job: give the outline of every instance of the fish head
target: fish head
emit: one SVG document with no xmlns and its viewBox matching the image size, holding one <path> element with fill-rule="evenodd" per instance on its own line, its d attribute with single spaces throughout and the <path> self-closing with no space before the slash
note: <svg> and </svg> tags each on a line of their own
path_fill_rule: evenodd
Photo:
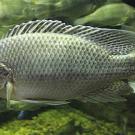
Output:
<svg viewBox="0 0 135 135">
<path fill-rule="evenodd" d="M 0 63 L 0 97 L 5 99 L 7 94 L 7 84 L 10 84 L 7 82 L 11 82 L 12 80 L 12 72 L 10 68 L 6 68 L 8 67 L 2 63 Z"/>
</svg>

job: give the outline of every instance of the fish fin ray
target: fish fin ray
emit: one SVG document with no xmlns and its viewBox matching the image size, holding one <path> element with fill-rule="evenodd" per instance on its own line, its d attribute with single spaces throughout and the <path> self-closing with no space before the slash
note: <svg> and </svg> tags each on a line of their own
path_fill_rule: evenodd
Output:
<svg viewBox="0 0 135 135">
<path fill-rule="evenodd" d="M 78 36 L 85 37 L 89 35 L 98 31 L 100 30 L 95 28 L 94 27 L 78 25 L 76 26 L 67 25 L 64 23 L 60 21 L 54 20 L 37 20 L 35 21 L 31 21 L 24 23 L 19 24 L 21 25 L 16 25 L 11 29 L 7 33 L 3 38 L 10 37 L 17 35 L 19 35 L 27 33 L 43 33 L 47 32 L 60 33 L 74 35 Z"/>
<path fill-rule="evenodd" d="M 51 32 L 58 33 L 60 31 L 65 30 L 70 27 L 73 27 L 70 25 L 65 25 L 67 24 L 60 22 L 62 21 L 44 20 L 37 20 L 35 21 L 31 21 L 24 23 L 22 23 L 19 25 L 14 26 L 13 28 L 8 31 L 10 32 L 6 32 L 8 33 L 2 38 L 11 37 L 17 35 L 19 35 L 29 33 L 40 33 Z"/>
<path fill-rule="evenodd" d="M 20 101 L 34 104 L 40 104 L 53 105 L 61 105 L 71 103 L 67 101 L 63 101 L 51 100 L 33 100 L 29 99 L 25 99 Z"/>
<path fill-rule="evenodd" d="M 29 33 L 43 33 L 47 32 L 58 33 L 68 34 L 73 35 L 80 36 L 84 37 L 87 33 L 88 32 L 94 33 L 93 32 L 95 31 L 93 30 L 98 31 L 98 30 L 92 27 L 88 26 L 77 25 L 77 26 L 66 25 L 66 24 L 60 21 L 54 20 L 38 20 L 34 21 L 31 21 L 24 23 L 19 24 L 21 25 L 17 25 L 15 26 L 11 29 L 7 33 L 3 38 L 10 37 L 17 35 L 19 35 Z"/>
<path fill-rule="evenodd" d="M 111 54 L 116 55 L 124 55 L 128 54 L 134 50 L 135 50 L 135 32 L 128 31 L 124 30 L 113 29 L 101 28 L 94 28 L 98 30 L 96 31 L 95 29 L 95 32 L 87 34 L 85 37 L 87 39 L 93 41 L 97 43 L 97 45 L 99 45 L 103 47 L 108 50 Z"/>
<path fill-rule="evenodd" d="M 121 54 L 127 54 L 133 50 L 135 49 L 135 33 L 130 31 L 114 29 L 100 28 L 95 27 L 78 25 L 76 26 L 67 25 L 64 23 L 60 21 L 54 20 L 38 20 L 34 21 L 31 21 L 14 26 L 11 30 L 10 28 L 9 32 L 3 37 L 11 37 L 15 35 L 19 35 L 29 33 L 46 33 L 44 32 L 60 33 L 67 34 L 77 36 L 86 39 L 86 40 L 94 42 L 98 45 L 103 47 L 109 51 L 111 55 L 112 54 L 116 55 Z"/>
</svg>

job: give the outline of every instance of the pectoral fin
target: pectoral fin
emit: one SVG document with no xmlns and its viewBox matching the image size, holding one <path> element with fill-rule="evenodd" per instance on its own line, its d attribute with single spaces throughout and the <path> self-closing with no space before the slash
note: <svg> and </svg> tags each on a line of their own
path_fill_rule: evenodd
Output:
<svg viewBox="0 0 135 135">
<path fill-rule="evenodd" d="M 10 108 L 10 104 L 11 96 L 14 90 L 14 88 L 13 83 L 9 82 L 7 82 L 6 89 L 6 94 L 7 104 L 7 108 Z"/>
</svg>

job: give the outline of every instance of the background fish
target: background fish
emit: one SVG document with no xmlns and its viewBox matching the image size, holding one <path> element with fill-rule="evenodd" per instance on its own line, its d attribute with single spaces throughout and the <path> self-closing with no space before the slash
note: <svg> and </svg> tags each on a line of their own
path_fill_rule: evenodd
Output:
<svg viewBox="0 0 135 135">
<path fill-rule="evenodd" d="M 11 99 L 34 103 L 45 103 L 54 105 L 68 103 L 69 100 L 74 99 L 83 101 L 100 102 L 107 102 L 122 101 L 126 100 L 121 95 L 129 94 L 133 89 L 131 85 L 134 80 L 130 80 L 131 76 L 135 76 L 135 33 L 122 30 L 98 28 L 87 26 L 75 26 L 67 25 L 59 21 L 45 20 L 38 20 L 36 21 L 32 21 L 18 25 L 8 32 L 0 41 L 0 69 L 1 87 L 0 96 L 3 98 L 7 98 L 8 102 Z"/>
</svg>

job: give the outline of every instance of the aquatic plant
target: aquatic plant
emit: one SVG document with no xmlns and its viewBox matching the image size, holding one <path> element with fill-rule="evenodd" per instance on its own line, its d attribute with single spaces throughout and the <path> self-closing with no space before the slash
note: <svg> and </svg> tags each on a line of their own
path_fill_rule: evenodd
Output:
<svg viewBox="0 0 135 135">
<path fill-rule="evenodd" d="M 3 135 L 70 135 L 91 135 L 89 134 L 96 135 L 116 135 L 116 133 L 120 133 L 121 131 L 121 129 L 114 123 L 110 123 L 103 121 L 97 120 L 79 111 L 68 106 L 65 106 L 54 109 L 50 109 L 45 112 L 40 113 L 39 115 L 35 117 L 31 120 L 25 120 L 21 121 L 17 120 L 10 121 L 7 123 L 0 125 L 0 134 Z M 129 134 L 130 135 L 134 135 L 131 131 Z"/>
</svg>

